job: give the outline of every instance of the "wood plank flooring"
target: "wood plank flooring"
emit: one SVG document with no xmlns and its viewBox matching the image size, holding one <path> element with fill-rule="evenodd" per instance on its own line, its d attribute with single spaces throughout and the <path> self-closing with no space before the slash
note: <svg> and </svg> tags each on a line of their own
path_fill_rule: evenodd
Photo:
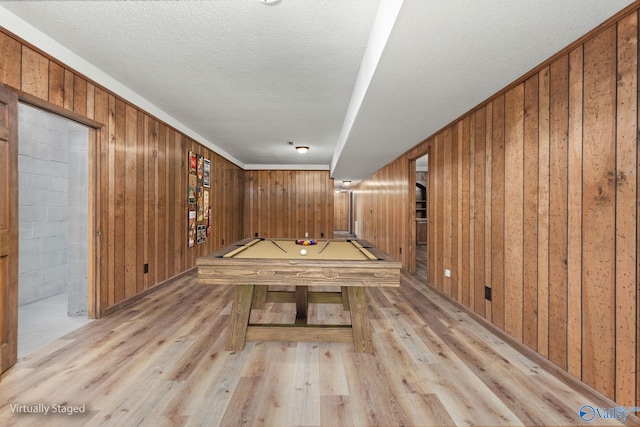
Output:
<svg viewBox="0 0 640 427">
<path fill-rule="evenodd" d="M 94 322 L 26 356 L 2 376 L 0 387 L 0 426 L 102 425 L 107 426 L 233 426 L 433 426 L 476 425 L 514 426 L 529 425 L 621 425 L 614 420 L 581 421 L 579 411 L 582 406 L 605 407 L 571 387 L 500 339 L 426 286 L 424 262 L 415 277 L 403 273 L 401 287 L 367 291 L 373 337 L 374 354 L 355 353 L 351 343 L 248 343 L 243 352 L 224 351 L 232 295 L 230 287 L 197 285 L 194 273 L 103 319 Z M 341 305 L 310 305 L 309 318 L 317 323 L 349 323 L 349 315 Z M 251 321 L 294 322 L 293 304 L 267 303 L 265 311 L 253 311 Z M 60 412 L 76 405 L 85 412 L 69 415 Z M 24 413 L 28 410 L 49 408 L 49 413 Z"/>
</svg>

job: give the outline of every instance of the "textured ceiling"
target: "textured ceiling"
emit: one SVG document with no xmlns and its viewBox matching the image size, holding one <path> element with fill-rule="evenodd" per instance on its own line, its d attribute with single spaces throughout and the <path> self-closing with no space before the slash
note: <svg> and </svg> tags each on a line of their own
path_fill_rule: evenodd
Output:
<svg viewBox="0 0 640 427">
<path fill-rule="evenodd" d="M 626 6 L 631 0 L 482 0 L 280 0 L 268 5 L 256 0 L 217 0 L 203 1 L 0 1 L 0 24 L 58 58 L 77 57 L 81 60 L 73 67 L 123 96 L 162 118 L 167 117 L 179 128 L 245 168 L 330 168 L 336 180 L 361 180 L 519 77 Z M 287 141 L 312 147 L 306 155 L 297 154 Z M 117 88 L 103 82 L 112 79 L 122 84 Z"/>
</svg>

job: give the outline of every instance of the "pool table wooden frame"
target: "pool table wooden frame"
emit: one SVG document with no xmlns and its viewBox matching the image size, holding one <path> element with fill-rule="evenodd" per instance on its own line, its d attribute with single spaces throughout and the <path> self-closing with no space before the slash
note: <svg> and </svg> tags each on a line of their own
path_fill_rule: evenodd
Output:
<svg viewBox="0 0 640 427">
<path fill-rule="evenodd" d="M 365 288 L 370 287 L 399 287 L 401 263 L 392 259 L 385 253 L 364 240 L 354 239 L 332 239 L 331 243 L 355 241 L 378 259 L 372 260 L 309 259 L 299 255 L 292 259 L 252 258 L 223 257 L 240 247 L 251 243 L 255 238 L 248 238 L 197 259 L 199 284 L 226 285 L 235 286 L 226 349 L 233 351 L 243 350 L 246 341 L 310 341 L 353 342 L 356 352 L 373 352 Z M 251 309 L 263 309 L 266 302 L 287 302 L 296 304 L 296 324 L 249 324 Z M 351 325 L 315 325 L 307 323 L 306 315 L 309 303 L 323 303 L 340 304 L 351 313 Z M 295 285 L 295 292 L 273 292 L 268 290 L 268 285 Z M 341 292 L 313 292 L 308 289 L 320 286 L 340 286 Z M 266 239 L 279 241 L 292 239 Z M 323 244 L 327 240 L 321 240 L 318 244 Z M 274 250 L 279 251 L 278 247 L 274 244 Z"/>
</svg>

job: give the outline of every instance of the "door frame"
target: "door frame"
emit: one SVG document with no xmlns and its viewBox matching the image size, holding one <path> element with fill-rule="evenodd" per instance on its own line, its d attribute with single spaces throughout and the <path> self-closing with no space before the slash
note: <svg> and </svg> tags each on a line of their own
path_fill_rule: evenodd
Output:
<svg viewBox="0 0 640 427">
<path fill-rule="evenodd" d="M 100 203 L 101 199 L 100 194 L 101 190 L 98 184 L 98 178 L 100 174 L 100 163 L 98 158 L 100 141 L 102 140 L 101 133 L 105 131 L 105 125 L 97 121 L 38 98 L 34 96 L 13 88 L 8 88 L 17 94 L 18 101 L 31 106 L 81 124 L 88 128 L 88 217 L 87 225 L 88 249 L 88 269 L 87 274 L 88 288 L 87 317 L 93 319 L 101 317 L 100 307 L 101 285 L 99 267 L 101 230 L 100 225 L 100 216 L 101 208 Z"/>
<path fill-rule="evenodd" d="M 3 105 L 0 111 L 0 139 L 2 146 L 4 163 L 0 183 L 3 187 L 4 199 L 0 203 L 0 339 L 0 373 L 4 372 L 17 362 L 18 303 L 18 230 L 19 226 L 18 219 L 18 105 L 17 96 L 7 87 L 0 84 L 0 101 Z"/>
<path fill-rule="evenodd" d="M 413 254 L 408 261 L 407 270 L 413 275 L 416 271 L 417 239 L 415 221 L 416 223 L 415 206 L 416 202 L 415 193 L 416 169 L 416 160 L 428 154 L 428 169 L 431 170 L 430 144 L 425 142 L 419 145 L 409 152 L 407 156 L 408 160 L 408 186 L 407 186 L 409 206 L 409 220 L 411 225 L 409 230 L 411 255 Z M 431 192 L 427 188 L 427 207 L 431 206 L 429 199 Z M 429 228 L 430 215 L 427 211 L 427 227 Z M 427 243 L 428 251 L 430 251 L 430 245 Z M 429 275 L 427 270 L 427 282 L 429 279 Z M 431 180 L 429 180 L 429 188 L 431 185 Z M 429 259 L 429 253 L 427 253 L 427 259 Z M 428 229 L 427 234 L 430 235 Z"/>
</svg>

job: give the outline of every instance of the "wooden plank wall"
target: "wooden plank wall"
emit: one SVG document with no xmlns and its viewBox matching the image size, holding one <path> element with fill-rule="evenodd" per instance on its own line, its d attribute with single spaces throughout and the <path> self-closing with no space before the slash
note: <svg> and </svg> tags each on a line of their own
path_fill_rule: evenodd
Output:
<svg viewBox="0 0 640 427">
<path fill-rule="evenodd" d="M 334 192 L 334 229 L 337 231 L 349 231 L 350 213 L 350 209 L 349 205 L 350 199 L 350 193 L 346 191 Z"/>
<path fill-rule="evenodd" d="M 381 169 L 369 179 L 361 183 L 353 189 L 354 205 L 354 217 L 358 223 L 356 227 L 357 236 L 370 242 L 404 264 L 406 266 L 415 255 L 411 252 L 410 237 L 412 228 L 415 235 L 415 223 L 412 215 L 415 215 L 415 207 L 410 209 L 411 202 L 415 205 L 415 172 L 410 176 L 408 160 L 406 156 L 402 157 Z"/>
<path fill-rule="evenodd" d="M 196 142 L 105 89 L 100 87 L 51 58 L 8 33 L 0 32 L 0 82 L 55 105 L 105 124 L 99 135 L 96 164 L 99 220 L 99 274 L 98 317 L 107 309 L 194 266 L 196 257 L 243 238 L 243 206 L 244 176 L 243 170 Z M 211 175 L 212 234 L 204 244 L 188 249 L 187 226 L 187 154 L 190 149 L 212 160 Z M 144 264 L 149 264 L 149 273 L 144 273 Z"/>
<path fill-rule="evenodd" d="M 250 170 L 245 172 L 245 184 L 244 201 L 245 205 L 244 226 L 244 236 L 303 238 L 307 232 L 310 239 L 332 238 L 334 229 L 334 209 L 333 182 L 328 171 L 280 170 Z"/>
<path fill-rule="evenodd" d="M 404 181 L 406 192 L 414 191 L 402 167 L 421 153 L 430 152 L 429 218 L 429 276 L 431 284 L 622 406 L 640 406 L 639 378 L 640 350 L 638 297 L 640 266 L 638 214 L 639 159 L 638 128 L 638 13 L 636 4 L 451 124 L 378 172 L 356 189 L 363 206 L 356 211 L 356 219 L 362 222 L 363 234 L 409 266 L 408 260 L 393 249 L 409 244 L 399 223 L 405 216 L 401 183 L 391 197 L 387 187 Z M 491 287 L 492 301 L 484 299 L 484 286 Z M 383 211 L 393 198 L 394 211 L 388 216 Z M 451 278 L 444 277 L 444 269 L 452 269 Z"/>
</svg>

